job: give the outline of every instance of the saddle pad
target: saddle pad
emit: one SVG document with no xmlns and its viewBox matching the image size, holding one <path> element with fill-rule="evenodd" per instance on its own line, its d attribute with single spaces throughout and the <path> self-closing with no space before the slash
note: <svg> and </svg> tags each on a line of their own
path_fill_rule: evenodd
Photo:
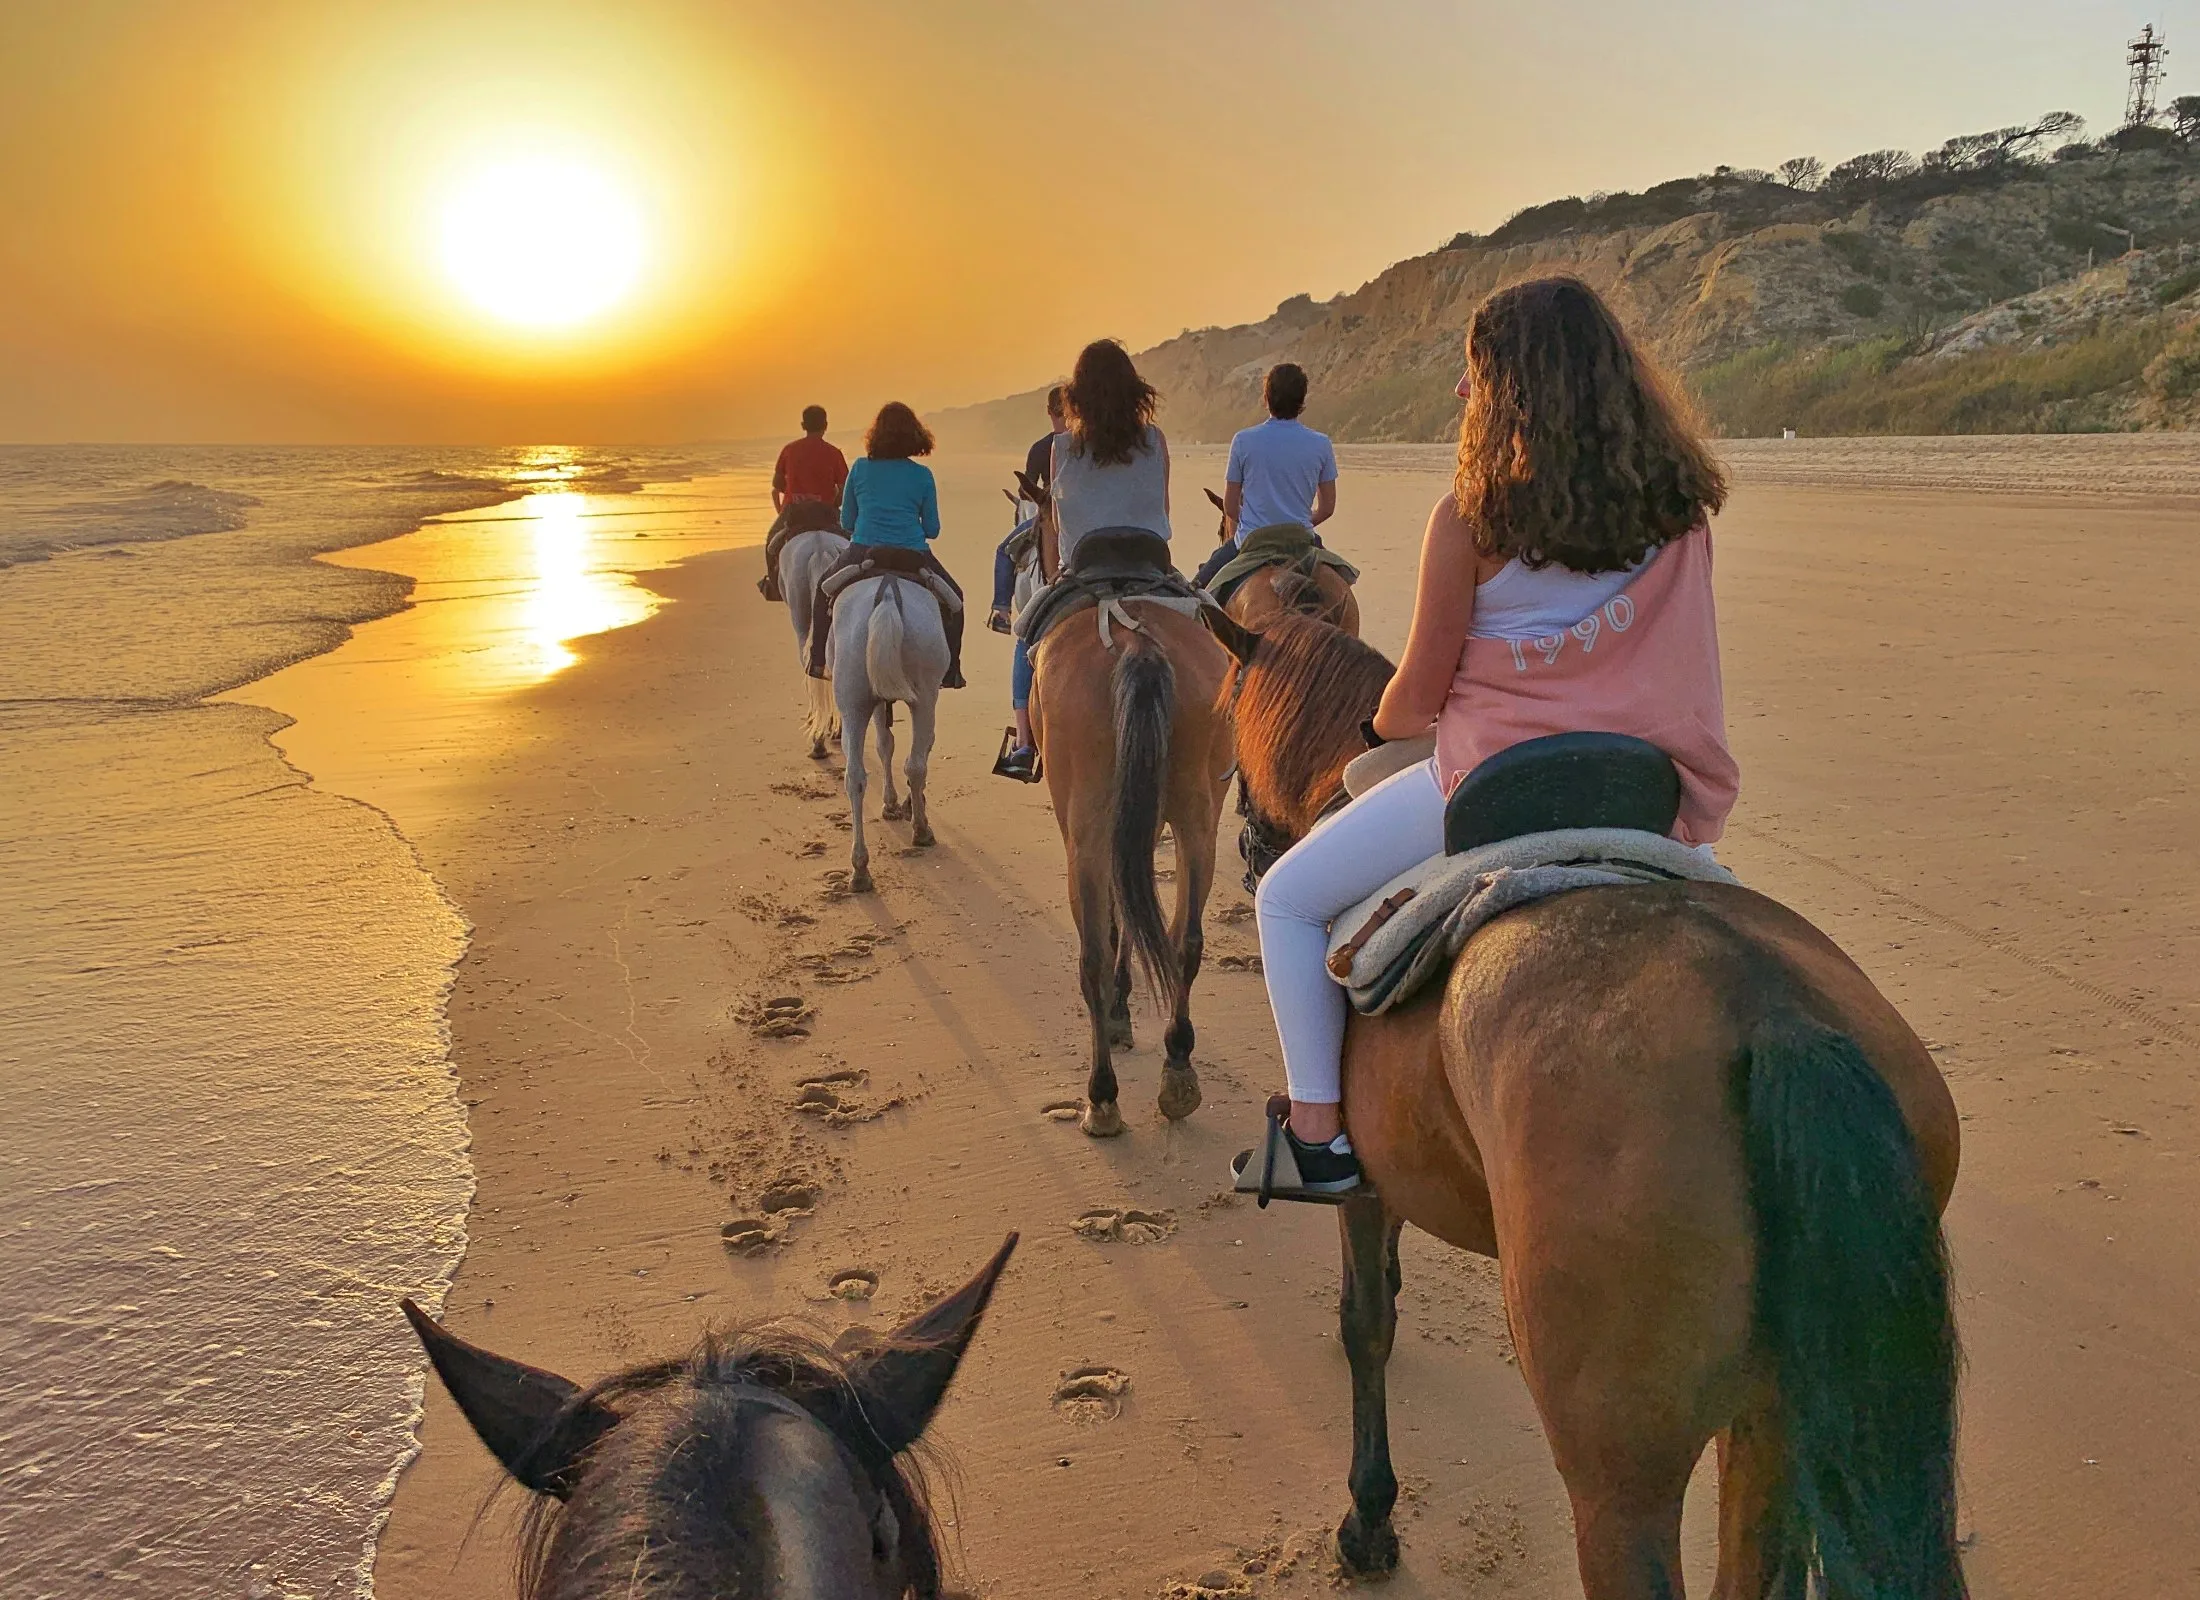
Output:
<svg viewBox="0 0 2200 1600">
<path fill-rule="evenodd" d="M 1320 563 L 1337 570 L 1348 584 L 1357 584 L 1359 570 L 1338 554 L 1314 544 L 1314 530 L 1298 524 L 1275 524 L 1248 532 L 1237 555 L 1218 571 L 1208 589 L 1219 598 L 1263 567 L 1298 562 L 1310 554 Z"/>
<path fill-rule="evenodd" d="M 946 613 L 960 612 L 964 603 L 951 584 L 937 573 L 927 569 L 907 570 L 883 566 L 877 562 L 866 561 L 860 564 L 843 567 L 830 573 L 820 584 L 820 591 L 828 600 L 834 600 L 858 582 L 881 577 L 897 577 L 916 583 L 934 595 Z"/>
<path fill-rule="evenodd" d="M 1095 606 L 1103 608 L 1099 624 L 1103 642 L 1107 642 L 1107 622 L 1128 622 L 1125 603 L 1155 604 L 1193 616 L 1212 602 L 1180 575 L 1173 573 L 1146 575 L 1131 581 L 1103 583 L 1072 573 L 1038 590 L 1022 608 L 1015 622 L 1015 633 L 1034 650 L 1042 639 L 1068 617 Z"/>
<path fill-rule="evenodd" d="M 1629 829 L 1579 829 L 1525 835 L 1452 856 L 1435 856 L 1394 879 L 1333 921 L 1328 966 L 1360 1013 L 1377 1014 L 1405 1001 L 1445 973 L 1473 933 L 1505 910 L 1575 888 L 1678 881 L 1738 883 L 1734 875 L 1695 848 L 1660 835 Z"/>
</svg>

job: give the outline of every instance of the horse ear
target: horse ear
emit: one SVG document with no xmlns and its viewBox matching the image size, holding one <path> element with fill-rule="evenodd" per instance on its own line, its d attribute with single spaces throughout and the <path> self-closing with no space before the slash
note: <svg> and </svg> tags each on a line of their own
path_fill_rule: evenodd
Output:
<svg viewBox="0 0 2200 1600">
<path fill-rule="evenodd" d="M 1226 510 L 1225 499 L 1216 494 L 1212 489 L 1208 488 L 1204 490 L 1206 497 L 1217 510 Z"/>
<path fill-rule="evenodd" d="M 1220 607 L 1209 605 L 1201 608 L 1200 617 L 1216 638 L 1242 666 L 1250 666 L 1264 636 L 1244 627 Z"/>
<path fill-rule="evenodd" d="M 577 1405 L 582 1389 L 565 1378 L 476 1347 L 443 1329 L 408 1298 L 400 1303 L 441 1380 L 480 1439 L 513 1477 L 527 1488 L 563 1500 L 570 1495 L 586 1452 L 620 1420 L 616 1412 L 594 1400 Z"/>
<path fill-rule="evenodd" d="M 1013 475 L 1016 479 L 1025 499 L 1039 505 L 1045 505 L 1049 498 L 1048 491 L 1037 484 L 1027 473 L 1020 469 L 1012 469 Z"/>
<path fill-rule="evenodd" d="M 871 1430 L 889 1454 L 905 1450 L 921 1436 L 950 1384 L 986 1310 L 998 1280 L 1020 1237 L 1011 1232 L 995 1255 L 968 1283 L 921 1313 L 852 1364 L 850 1375 Z"/>
</svg>

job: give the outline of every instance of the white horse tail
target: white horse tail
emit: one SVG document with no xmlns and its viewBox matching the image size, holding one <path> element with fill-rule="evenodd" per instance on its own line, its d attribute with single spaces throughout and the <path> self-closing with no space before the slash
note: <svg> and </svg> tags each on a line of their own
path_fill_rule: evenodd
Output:
<svg viewBox="0 0 2200 1600">
<path fill-rule="evenodd" d="M 805 677 L 806 694 L 805 723 L 807 734 L 815 744 L 822 744 L 838 732 L 839 716 L 832 683 L 827 679 Z"/>
<path fill-rule="evenodd" d="M 904 621 L 899 579 L 891 576 L 882 581 L 869 614 L 866 643 L 866 670 L 874 697 L 913 705 L 918 697 L 904 658 Z"/>
</svg>

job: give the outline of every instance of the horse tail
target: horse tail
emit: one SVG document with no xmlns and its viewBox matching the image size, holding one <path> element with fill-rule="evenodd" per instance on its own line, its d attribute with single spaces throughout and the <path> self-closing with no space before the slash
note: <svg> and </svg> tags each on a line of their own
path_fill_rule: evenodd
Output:
<svg viewBox="0 0 2200 1600">
<path fill-rule="evenodd" d="M 1803 1594 L 1814 1570 L 1830 1600 L 1962 1600 L 1967 1591 L 1958 1553 L 1955 1513 L 1956 1387 L 1960 1362 L 1944 1236 L 1912 1137 L 1893 1093 L 1853 1039 L 1790 1012 L 1758 1024 L 1747 1057 L 1746 1157 L 1758 1245 L 1755 1321 L 1758 1342 L 1773 1358 L 1787 1459 L 1783 1503 L 1774 1516 L 1767 1568 L 1784 1574 L 1779 1592 Z"/>
<path fill-rule="evenodd" d="M 898 578 L 887 577 L 875 592 L 868 618 L 865 650 L 866 671 L 873 694 L 877 699 L 915 704 L 917 697 L 904 657 L 905 624 Z"/>
<path fill-rule="evenodd" d="M 838 710 L 831 680 L 805 677 L 806 693 L 805 730 L 814 743 L 822 743 L 838 732 Z"/>
<path fill-rule="evenodd" d="M 1175 1012 L 1183 984 L 1181 965 L 1155 887 L 1154 858 L 1168 769 L 1175 689 L 1173 666 L 1164 651 L 1142 630 L 1122 629 L 1122 649 L 1112 675 L 1115 758 L 1111 860 L 1113 891 L 1120 931 L 1144 969 L 1164 1010 Z"/>
</svg>

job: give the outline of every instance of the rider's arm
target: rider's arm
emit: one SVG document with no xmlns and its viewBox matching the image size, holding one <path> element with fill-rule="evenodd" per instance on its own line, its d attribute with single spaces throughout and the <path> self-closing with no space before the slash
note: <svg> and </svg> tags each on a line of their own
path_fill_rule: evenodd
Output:
<svg viewBox="0 0 2200 1600">
<path fill-rule="evenodd" d="M 920 523 L 927 541 L 936 539 L 942 530 L 937 498 L 936 481 L 926 468 L 926 479 L 919 506 Z"/>
<path fill-rule="evenodd" d="M 1171 470 L 1172 464 L 1166 435 L 1156 428 L 1155 433 L 1160 445 L 1164 474 L 1164 517 L 1168 516 L 1170 509 L 1169 503 Z"/>
<path fill-rule="evenodd" d="M 840 527 L 852 537 L 856 530 L 856 522 L 860 505 L 859 475 L 851 469 L 843 487 L 840 515 Z"/>
<path fill-rule="evenodd" d="M 1335 479 L 1331 479 L 1318 485 L 1311 517 L 1311 525 L 1318 527 L 1332 516 L 1336 507 L 1337 488 Z"/>
<path fill-rule="evenodd" d="M 1424 538 L 1414 608 L 1404 654 L 1373 719 L 1376 732 L 1388 740 L 1425 736 L 1441 713 L 1458 670 L 1471 624 L 1481 556 L 1448 495 L 1432 512 Z"/>
<path fill-rule="evenodd" d="M 1041 507 L 1039 525 L 1040 559 L 1040 578 L 1047 583 L 1053 583 L 1059 576 L 1060 566 L 1058 513 L 1051 486 L 1058 481 L 1059 465 L 1057 443 L 1050 455 L 1048 478 L 1050 487 L 1048 497 Z"/>
<path fill-rule="evenodd" d="M 1242 509 L 1243 487 L 1241 482 L 1227 482 L 1222 507 L 1222 522 L 1218 530 L 1218 542 L 1227 542 L 1235 537 Z"/>
<path fill-rule="evenodd" d="M 784 510 L 786 502 L 786 453 L 784 448 L 776 461 L 771 483 L 771 497 L 775 512 Z"/>
</svg>

